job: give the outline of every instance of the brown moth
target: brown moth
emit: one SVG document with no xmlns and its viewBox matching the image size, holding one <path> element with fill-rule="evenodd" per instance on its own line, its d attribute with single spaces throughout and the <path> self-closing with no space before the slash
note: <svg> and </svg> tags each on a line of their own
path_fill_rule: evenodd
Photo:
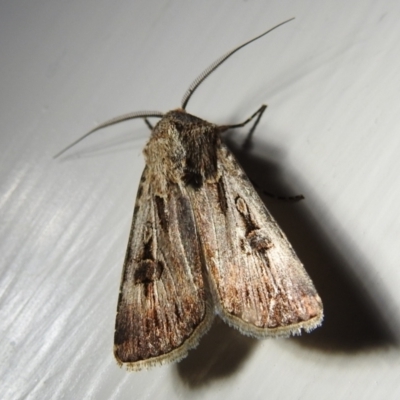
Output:
<svg viewBox="0 0 400 400">
<path fill-rule="evenodd" d="M 130 370 L 138 370 L 158 364 L 180 360 L 197 344 L 200 338 L 210 327 L 215 313 L 242 333 L 258 338 L 300 334 L 302 329 L 308 332 L 319 326 L 323 318 L 322 303 L 311 280 L 286 237 L 261 200 L 246 175 L 220 137 L 222 132 L 245 125 L 255 119 L 249 135 L 253 132 L 265 109 L 264 105 L 245 122 L 235 125 L 218 126 L 187 113 L 185 109 L 191 95 L 204 79 L 236 51 L 282 25 L 288 20 L 229 52 L 215 62 L 195 80 L 183 98 L 182 107 L 164 114 L 159 112 L 137 112 L 114 118 L 97 127 L 62 151 L 57 156 L 96 130 L 112 124 L 134 118 L 143 118 L 152 129 L 152 134 L 144 150 L 146 164 L 138 191 L 121 283 L 116 320 L 114 353 L 118 363 Z M 162 118 L 153 129 L 148 121 L 149 117 Z"/>
</svg>

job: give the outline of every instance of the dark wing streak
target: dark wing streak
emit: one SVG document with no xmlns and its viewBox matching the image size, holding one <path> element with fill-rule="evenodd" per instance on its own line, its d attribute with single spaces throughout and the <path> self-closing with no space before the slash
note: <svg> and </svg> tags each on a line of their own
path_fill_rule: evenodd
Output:
<svg viewBox="0 0 400 400">
<path fill-rule="evenodd" d="M 182 215 L 182 196 L 177 187 L 173 187 L 164 200 L 165 209 L 170 221 L 166 229 L 162 229 L 156 207 L 156 201 L 146 169 L 143 174 L 142 183 L 139 189 L 121 284 L 116 324 L 114 352 L 118 362 L 128 369 L 137 370 L 161 363 L 175 361 L 185 356 L 188 350 L 196 345 L 200 336 L 209 328 L 212 318 L 211 307 L 206 300 L 200 257 L 197 261 L 188 257 L 188 253 L 193 256 L 200 254 L 198 240 L 189 240 L 179 226 L 179 218 L 191 217 Z M 195 231 L 193 217 L 185 220 L 185 226 Z"/>
<path fill-rule="evenodd" d="M 180 316 L 184 313 L 184 302 L 182 298 L 185 294 L 187 299 L 191 298 L 192 303 L 203 300 L 197 291 L 202 290 L 203 285 L 193 281 L 193 276 L 190 272 L 190 262 L 183 246 L 182 241 L 182 234 L 176 225 L 178 216 L 175 188 L 167 195 L 167 210 L 170 222 L 169 230 L 166 234 L 160 227 L 156 232 L 157 238 L 157 259 L 162 259 L 165 264 L 164 273 L 168 273 L 169 280 L 161 280 L 160 284 L 164 290 L 165 295 L 169 297 L 164 306 L 168 311 L 166 317 L 171 328 L 177 327 L 184 322 L 180 320 Z M 165 285 L 167 281 L 170 282 L 170 286 Z M 171 335 L 171 332 L 167 332 L 166 335 Z M 194 264 L 194 268 L 199 267 Z M 161 223 L 158 223 L 159 228 Z"/>
<path fill-rule="evenodd" d="M 237 162 L 224 144 L 220 146 L 218 159 L 221 180 L 225 190 L 228 207 L 225 211 L 218 205 L 218 193 L 217 184 L 208 181 L 197 195 L 198 209 L 208 210 L 206 219 L 199 212 L 196 216 L 197 226 L 201 229 L 200 236 L 206 238 L 202 244 L 215 303 L 222 318 L 227 322 L 247 334 L 257 337 L 296 334 L 300 333 L 301 329 L 312 330 L 322 322 L 322 303 L 311 281 L 282 231 L 267 210 Z"/>
<path fill-rule="evenodd" d="M 174 344 L 180 347 L 175 350 L 176 354 L 175 359 L 184 357 L 188 350 L 197 345 L 199 339 L 210 327 L 213 317 L 212 309 L 205 285 L 201 259 L 201 251 L 198 240 L 192 206 L 185 190 L 177 184 L 170 184 L 164 203 L 168 222 L 164 222 L 168 229 L 164 231 L 160 219 L 158 220 L 157 239 L 157 258 L 164 258 L 165 268 L 170 276 L 171 287 L 164 285 L 164 279 L 160 282 L 169 296 L 163 307 L 169 308 L 168 316 L 172 330 L 165 334 L 172 335 L 175 327 L 175 337 Z"/>
</svg>

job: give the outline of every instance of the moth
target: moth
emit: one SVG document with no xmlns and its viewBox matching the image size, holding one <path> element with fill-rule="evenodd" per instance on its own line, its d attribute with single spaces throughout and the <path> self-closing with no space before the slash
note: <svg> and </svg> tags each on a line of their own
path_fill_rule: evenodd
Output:
<svg viewBox="0 0 400 400">
<path fill-rule="evenodd" d="M 253 121 L 250 137 L 267 106 L 262 106 L 249 118 L 241 124 L 219 126 L 201 119 L 186 112 L 186 106 L 195 89 L 228 58 L 240 49 L 282 25 L 288 20 L 234 49 L 216 61 L 193 82 L 184 96 L 181 108 L 166 113 L 156 112 L 136 112 L 117 117 L 98 126 L 63 150 L 59 155 L 98 129 L 133 118 L 142 118 L 153 131 L 144 149 L 146 164 L 140 181 L 122 276 L 116 316 L 114 351 L 117 362 L 129 370 L 136 370 L 182 359 L 210 327 L 215 314 L 244 334 L 259 338 L 300 334 L 302 329 L 308 332 L 319 326 L 323 318 L 323 307 L 319 295 L 288 240 L 266 208 L 244 172 L 221 139 L 221 132 L 244 126 Z M 154 128 L 149 121 L 150 117 L 161 118 Z"/>
</svg>

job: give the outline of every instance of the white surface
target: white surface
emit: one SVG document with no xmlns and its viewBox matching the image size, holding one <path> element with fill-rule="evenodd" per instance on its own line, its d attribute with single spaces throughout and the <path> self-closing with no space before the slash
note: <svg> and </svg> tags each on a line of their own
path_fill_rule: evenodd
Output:
<svg viewBox="0 0 400 400">
<path fill-rule="evenodd" d="M 400 4 L 397 0 L 315 1 L 201 1 L 12 1 L 0 3 L 0 102 L 1 178 L 0 365 L 1 395 L 2 399 L 171 399 L 323 399 L 400 399 L 399 327 L 400 287 L 399 247 L 400 159 Z M 55 161 L 51 156 L 101 121 L 126 112 L 145 109 L 165 111 L 180 105 L 180 99 L 192 80 L 209 64 L 231 48 L 294 15 L 297 19 L 237 54 L 208 79 L 189 102 L 188 111 L 215 123 L 241 122 L 266 101 L 269 107 L 256 133 L 254 150 L 242 162 L 257 175 L 258 184 L 270 191 L 288 194 L 305 193 L 306 200 L 298 204 L 266 202 L 288 235 L 314 281 L 324 302 L 326 318 L 323 328 L 300 338 L 257 342 L 218 322 L 182 363 L 131 374 L 117 367 L 112 354 L 113 329 L 119 283 L 136 191 L 143 164 L 141 150 L 149 134 L 142 121 L 133 121 L 98 133 Z"/>
</svg>

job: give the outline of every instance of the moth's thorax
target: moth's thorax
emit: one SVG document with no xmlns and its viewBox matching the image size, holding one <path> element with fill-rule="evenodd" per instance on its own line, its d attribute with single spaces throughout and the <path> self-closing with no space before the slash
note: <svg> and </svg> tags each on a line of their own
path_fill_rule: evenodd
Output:
<svg viewBox="0 0 400 400">
<path fill-rule="evenodd" d="M 183 110 L 169 111 L 158 123 L 153 130 L 151 137 L 144 150 L 147 165 L 154 178 L 162 180 L 161 184 L 169 182 L 180 183 L 198 188 L 207 180 L 217 180 L 217 153 L 220 147 L 219 130 L 217 126 L 187 113 Z"/>
</svg>

